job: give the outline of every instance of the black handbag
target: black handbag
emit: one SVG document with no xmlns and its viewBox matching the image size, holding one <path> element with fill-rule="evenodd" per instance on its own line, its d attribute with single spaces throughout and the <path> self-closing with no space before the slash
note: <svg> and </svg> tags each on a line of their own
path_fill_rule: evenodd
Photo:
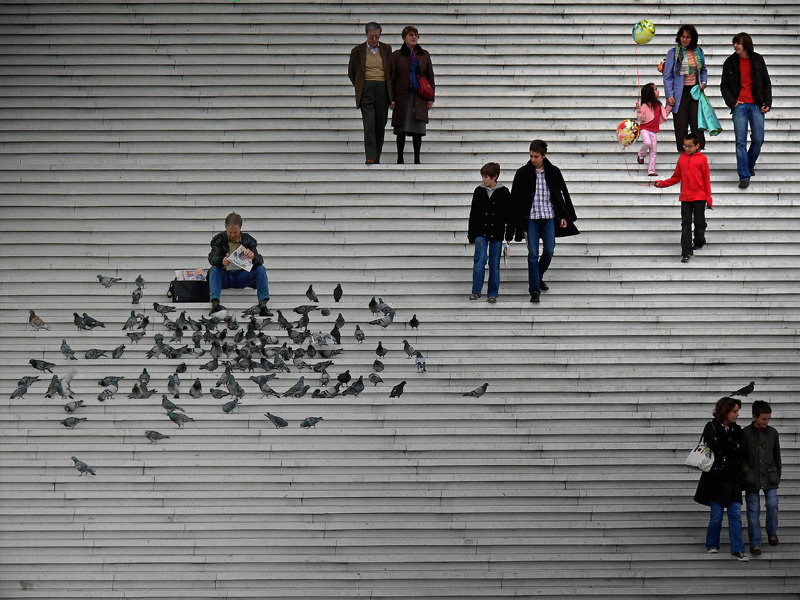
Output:
<svg viewBox="0 0 800 600">
<path fill-rule="evenodd" d="M 189 280 L 183 281 L 175 279 L 170 283 L 167 295 L 174 303 L 206 303 L 210 301 L 210 293 L 209 282 L 206 280 Z"/>
</svg>

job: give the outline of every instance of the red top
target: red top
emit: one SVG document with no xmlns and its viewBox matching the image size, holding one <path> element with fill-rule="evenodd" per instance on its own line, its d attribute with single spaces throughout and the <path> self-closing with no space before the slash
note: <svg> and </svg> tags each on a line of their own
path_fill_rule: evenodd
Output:
<svg viewBox="0 0 800 600">
<path fill-rule="evenodd" d="M 653 132 L 659 132 L 660 128 L 660 120 L 658 116 L 650 121 L 640 126 L 641 129 Z"/>
<path fill-rule="evenodd" d="M 706 156 L 698 151 L 691 155 L 684 154 L 679 157 L 674 174 L 670 179 L 655 182 L 656 187 L 662 188 L 671 186 L 679 182 L 681 183 L 680 201 L 692 201 L 705 200 L 710 208 L 713 202 L 711 193 L 709 165 Z"/>
<path fill-rule="evenodd" d="M 740 70 L 741 76 L 741 88 L 737 101 L 743 103 L 754 103 L 751 88 L 752 84 L 751 65 L 750 59 L 739 57 Z"/>
</svg>

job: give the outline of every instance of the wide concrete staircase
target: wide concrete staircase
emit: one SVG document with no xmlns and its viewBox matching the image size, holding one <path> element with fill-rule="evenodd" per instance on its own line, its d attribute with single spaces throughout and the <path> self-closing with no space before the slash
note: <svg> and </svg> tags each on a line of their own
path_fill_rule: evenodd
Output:
<svg viewBox="0 0 800 600">
<path fill-rule="evenodd" d="M 800 598 L 800 479 L 798 441 L 800 231 L 797 133 L 800 123 L 799 7 L 794 2 L 613 3 L 429 2 L 423 5 L 303 2 L 0 2 L 0 207 L 0 433 L 0 598 L 142 598 L 703 598 L 715 595 Z M 209 240 L 233 209 L 241 212 L 268 265 L 273 308 L 292 316 L 311 283 L 331 316 L 312 311 L 310 330 L 328 332 L 340 311 L 346 322 L 330 374 L 369 375 L 379 340 L 388 350 L 381 382 L 356 397 L 312 398 L 319 376 L 293 367 L 269 383 L 280 393 L 305 375 L 312 388 L 303 398 L 264 398 L 247 373 L 233 372 L 246 391 L 241 408 L 225 415 L 210 391 L 222 373 L 201 370 L 209 355 L 147 359 L 156 332 L 171 336 L 156 311 L 175 269 L 205 266 Z M 645 172 L 614 139 L 617 122 L 633 116 L 638 82 L 661 81 L 655 67 L 686 20 L 697 25 L 710 65 L 709 95 L 726 130 L 708 143 L 715 207 L 709 213 L 708 245 L 687 265 L 680 264 L 677 189 L 649 189 Z M 741 413 L 745 425 L 752 399 L 770 401 L 786 464 L 780 491 L 780 544 L 744 565 L 728 558 L 726 531 L 719 556 L 703 551 L 708 510 L 691 502 L 698 475 L 682 465 L 718 398 L 752 380 L 757 384 Z M 538 136 L 550 142 L 550 157 L 564 172 L 578 213 L 581 236 L 559 240 L 541 305 L 528 304 L 524 245 L 513 244 L 497 305 L 468 301 L 472 259 L 465 232 L 470 196 L 484 161 L 498 160 L 506 185 Z M 362 23 L 375 19 L 384 26 L 384 40 L 397 48 L 403 25 L 416 24 L 434 59 L 438 95 L 420 165 L 396 166 L 389 133 L 382 166 L 363 166 L 362 132 L 345 71 L 349 48 L 363 40 Z M 750 31 L 771 72 L 775 99 L 757 175 L 748 191 L 737 190 L 731 123 L 718 92 L 719 75 L 733 32 Z M 61 397 L 45 398 L 50 375 L 33 370 L 29 359 L 49 360 L 85 406 L 68 416 Z M 178 429 L 159 406 L 168 378 L 185 361 L 179 404 L 195 420 Z M 370 324 L 370 297 L 380 296 L 397 310 L 396 322 L 385 330 Z M 152 319 L 144 340 L 133 344 L 120 329 L 132 309 Z M 629 30 L 641 17 L 656 21 L 659 35 L 648 46 L 633 45 Z M 676 158 L 669 123 L 661 135 L 659 172 L 668 176 Z M 144 367 L 152 377 L 150 399 L 126 398 Z M 427 372 L 419 374 L 401 348 L 405 338 L 426 356 Z M 118 394 L 100 403 L 98 378 L 123 376 Z M 101 319 L 106 328 L 80 332 L 71 322 L 75 311 Z M 250 307 L 254 293 L 230 291 L 222 299 L 231 310 Z M 23 398 L 9 398 L 23 375 L 41 375 Z M 83 357 L 91 347 L 109 351 L 125 343 L 121 359 Z M 49 323 L 49 331 L 26 327 L 29 308 Z M 130 304 L 138 274 L 147 281 L 140 305 Z M 72 455 L 94 467 L 97 476 L 78 476 Z M 124 279 L 107 290 L 96 281 L 97 273 Z M 263 332 L 297 347 L 275 323 Z M 58 422 L 70 415 L 89 419 L 69 430 Z M 266 411 L 288 419 L 287 429 L 273 428 Z M 151 445 L 143 431 L 156 430 L 171 437 Z M 58 349 L 65 338 L 79 359 L 71 362 Z M 485 381 L 490 387 L 481 398 L 462 396 Z M 207 306 L 177 305 L 198 320 Z M 194 378 L 202 380 L 202 398 L 187 394 Z M 403 397 L 389 399 L 389 389 L 407 380 Z M 298 427 L 307 416 L 324 417 L 314 429 Z M 357 323 L 368 337 L 361 345 L 352 336 Z M 337 283 L 345 290 L 341 303 L 331 297 Z"/>
</svg>

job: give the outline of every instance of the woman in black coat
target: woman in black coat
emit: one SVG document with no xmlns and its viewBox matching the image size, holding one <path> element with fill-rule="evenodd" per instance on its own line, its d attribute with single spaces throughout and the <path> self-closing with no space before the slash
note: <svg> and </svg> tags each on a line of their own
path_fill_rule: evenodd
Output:
<svg viewBox="0 0 800 600">
<path fill-rule="evenodd" d="M 716 404 L 713 414 L 713 419 L 706 424 L 702 437 L 714 454 L 714 462 L 710 471 L 702 473 L 694 498 L 695 502 L 711 507 L 711 514 L 706 537 L 706 548 L 709 553 L 718 553 L 720 546 L 720 537 L 723 514 L 727 509 L 731 552 L 732 556 L 741 561 L 749 561 L 744 551 L 741 516 L 742 491 L 741 470 L 747 456 L 746 440 L 742 429 L 736 422 L 741 406 L 741 401 L 735 398 L 723 397 Z"/>
</svg>

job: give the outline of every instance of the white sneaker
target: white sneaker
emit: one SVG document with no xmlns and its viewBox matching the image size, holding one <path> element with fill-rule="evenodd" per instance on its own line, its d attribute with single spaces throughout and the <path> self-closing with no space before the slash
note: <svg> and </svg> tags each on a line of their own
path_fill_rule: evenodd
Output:
<svg viewBox="0 0 800 600">
<path fill-rule="evenodd" d="M 744 552 L 740 551 L 739 552 L 733 553 L 732 556 L 739 561 L 744 562 L 749 562 L 749 558 Z"/>
<path fill-rule="evenodd" d="M 712 554 L 716 554 L 720 551 L 719 550 L 718 548 L 711 548 L 707 550 L 707 553 Z"/>
</svg>

